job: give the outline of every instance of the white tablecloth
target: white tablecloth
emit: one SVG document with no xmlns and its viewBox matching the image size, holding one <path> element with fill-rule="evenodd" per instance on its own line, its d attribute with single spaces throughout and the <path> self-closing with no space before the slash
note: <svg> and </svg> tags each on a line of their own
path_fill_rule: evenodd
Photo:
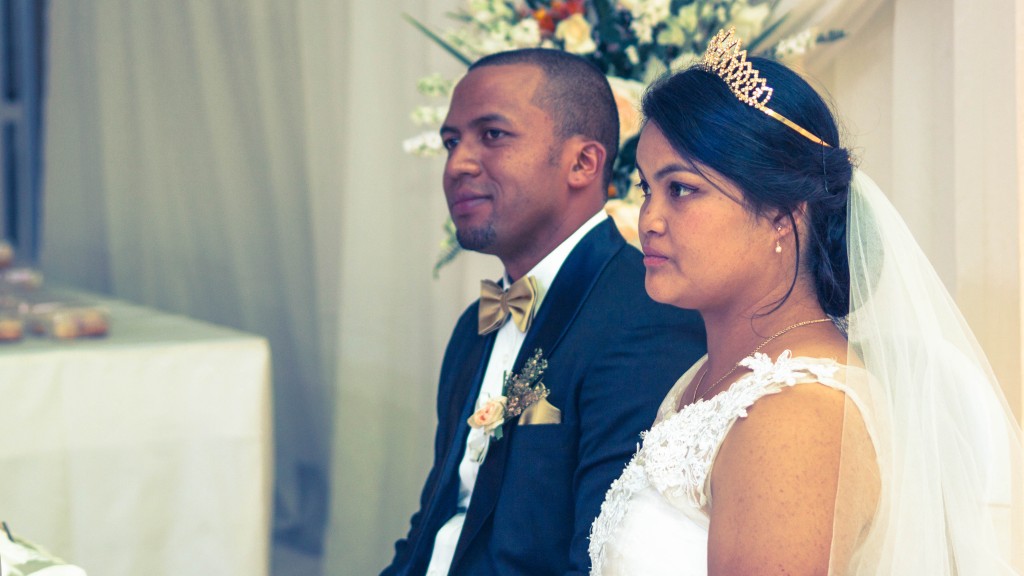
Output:
<svg viewBox="0 0 1024 576">
<path fill-rule="evenodd" d="M 272 460 L 269 348 L 264 338 L 120 302 L 102 301 L 112 314 L 109 337 L 60 342 L 30 338 L 18 343 L 0 345 L 0 518 L 7 521 L 12 531 L 40 544 L 69 562 L 84 567 L 90 576 L 267 575 L 271 514 Z"/>
</svg>

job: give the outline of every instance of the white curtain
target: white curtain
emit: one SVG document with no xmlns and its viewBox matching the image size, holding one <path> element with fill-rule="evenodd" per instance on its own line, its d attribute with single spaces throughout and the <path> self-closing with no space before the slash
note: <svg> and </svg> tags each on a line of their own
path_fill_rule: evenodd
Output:
<svg viewBox="0 0 1024 576">
<path fill-rule="evenodd" d="M 445 213 L 438 164 L 402 154 L 400 141 L 415 132 L 407 114 L 419 101 L 414 81 L 428 70 L 456 71 L 449 57 L 435 50 L 400 17 L 403 10 L 434 22 L 456 2 L 192 0 L 141 2 L 134 0 L 53 0 L 50 8 L 46 113 L 46 150 L 42 266 L 48 283 L 70 285 L 265 335 L 271 343 L 274 373 L 276 456 L 275 525 L 279 538 L 306 550 L 316 550 L 329 511 L 328 488 L 334 489 L 334 509 L 361 515 L 361 528 L 332 535 L 346 543 L 373 541 L 366 566 L 383 561 L 384 542 L 400 533 L 400 517 L 413 507 L 412 491 L 426 471 L 435 381 L 446 336 L 460 308 L 473 298 L 460 284 L 462 271 L 474 268 L 470 257 L 432 281 L 431 268 Z M 333 486 L 328 484 L 335 453 Z"/>
<path fill-rule="evenodd" d="M 310 169 L 313 146 L 306 127 L 328 119 L 308 106 L 302 83 L 309 70 L 300 60 L 299 9 L 276 2 L 138 2 L 133 0 L 56 1 L 51 4 L 42 265 L 48 281 L 73 285 L 268 336 L 273 349 L 278 527 L 297 530 L 301 522 L 315 522 L 312 498 L 324 498 L 329 447 L 330 389 L 326 385 L 320 304 L 337 289 L 321 280 L 319 259 L 332 254 L 315 243 L 323 221 L 311 221 L 318 202 Z"/>
<path fill-rule="evenodd" d="M 457 73 L 460 66 L 401 19 L 404 11 L 437 28 L 449 25 L 444 14 L 463 4 L 462 0 L 180 0 L 173 2 L 126 0 L 51 0 L 42 266 L 49 282 L 69 284 L 265 335 L 271 341 L 274 369 L 277 495 L 275 517 L 282 540 L 315 549 L 326 516 L 325 574 L 372 574 L 388 561 L 393 540 L 403 534 L 430 462 L 437 372 L 445 343 L 458 313 L 472 300 L 475 280 L 500 270 L 492 259 L 464 254 L 435 281 L 430 273 L 445 214 L 438 162 L 402 154 L 400 142 L 417 131 L 407 113 L 421 102 L 414 81 L 429 72 Z M 1024 0 L 815 0 L 802 19 L 852 31 L 849 39 L 809 56 L 804 66 L 832 95 L 865 167 L 894 197 L 973 324 L 1015 406 L 1021 406 L 1021 196 L 1024 185 Z"/>
</svg>

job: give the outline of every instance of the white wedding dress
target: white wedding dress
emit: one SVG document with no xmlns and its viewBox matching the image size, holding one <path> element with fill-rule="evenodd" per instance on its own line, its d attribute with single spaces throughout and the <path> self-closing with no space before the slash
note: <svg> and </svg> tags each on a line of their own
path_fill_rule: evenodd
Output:
<svg viewBox="0 0 1024 576">
<path fill-rule="evenodd" d="M 764 396 L 798 384 L 825 385 L 850 393 L 844 383 L 847 370 L 854 370 L 829 359 L 791 357 L 787 350 L 774 363 L 767 355 L 759 353 L 740 362 L 750 371 L 724 391 L 708 400 L 699 400 L 678 410 L 680 397 L 703 362 L 699 362 L 680 378 L 662 403 L 652 428 L 643 434 L 643 442 L 619 479 L 612 484 L 592 529 L 589 544 L 593 576 L 645 575 L 706 576 L 709 514 L 712 505 L 710 483 L 711 469 L 720 446 L 736 420 L 746 416 L 748 408 Z"/>
</svg>

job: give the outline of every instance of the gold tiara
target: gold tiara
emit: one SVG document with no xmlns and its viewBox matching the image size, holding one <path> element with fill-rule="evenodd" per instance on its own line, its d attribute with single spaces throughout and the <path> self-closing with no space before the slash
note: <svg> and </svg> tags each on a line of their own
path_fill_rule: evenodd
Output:
<svg viewBox="0 0 1024 576">
<path fill-rule="evenodd" d="M 747 51 L 742 48 L 740 39 L 736 37 L 734 28 L 720 30 L 710 42 L 700 64 L 701 68 L 720 77 L 739 100 L 769 115 L 817 144 L 830 147 L 827 143 L 807 130 L 767 106 L 774 90 L 767 85 L 767 80 L 761 77 L 758 72 L 747 59 Z"/>
</svg>

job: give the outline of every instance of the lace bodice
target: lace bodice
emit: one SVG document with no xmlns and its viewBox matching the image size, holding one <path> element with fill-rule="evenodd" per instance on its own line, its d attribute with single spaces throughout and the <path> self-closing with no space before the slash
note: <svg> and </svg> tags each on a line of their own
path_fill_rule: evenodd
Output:
<svg viewBox="0 0 1024 576">
<path fill-rule="evenodd" d="M 793 358 L 787 350 L 774 363 L 767 355 L 759 353 L 744 359 L 740 364 L 751 371 L 721 393 L 707 400 L 701 400 L 677 410 L 679 399 L 697 370 L 697 365 L 686 373 L 671 390 L 659 410 L 653 427 L 642 435 L 642 443 L 622 474 L 609 488 L 599 516 L 592 526 L 589 547 L 593 576 L 642 573 L 652 574 L 650 566 L 640 567 L 629 562 L 628 555 L 640 556 L 636 542 L 647 542 L 659 535 L 676 530 L 692 532 L 675 539 L 675 544 L 662 552 L 667 562 L 679 563 L 684 558 L 695 564 L 694 574 L 705 572 L 708 518 L 711 504 L 709 477 L 718 449 L 735 421 L 747 415 L 747 409 L 760 398 L 799 383 L 819 382 L 832 387 L 843 388 L 836 374 L 843 367 L 833 360 L 813 358 Z M 688 541 L 698 548 L 702 537 L 703 549 L 686 555 L 679 555 L 679 544 Z M 657 564 L 657 559 L 645 557 L 643 562 Z"/>
</svg>

